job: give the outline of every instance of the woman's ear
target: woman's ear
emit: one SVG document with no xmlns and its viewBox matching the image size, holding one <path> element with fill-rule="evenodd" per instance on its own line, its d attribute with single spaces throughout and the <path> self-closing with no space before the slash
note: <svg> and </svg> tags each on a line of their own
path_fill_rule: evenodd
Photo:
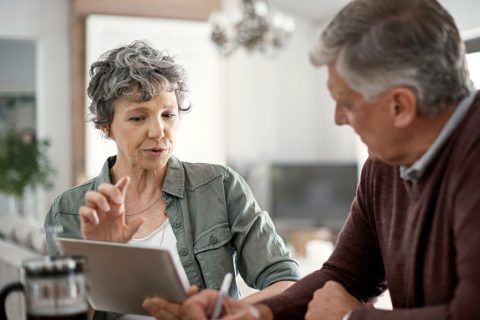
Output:
<svg viewBox="0 0 480 320">
<path fill-rule="evenodd" d="M 415 119 L 417 115 L 417 98 L 415 94 L 411 89 L 404 87 L 398 87 L 393 89 L 390 93 L 391 98 L 390 101 L 390 113 L 393 119 L 394 126 L 398 128 L 403 128 L 409 126 Z"/>
<path fill-rule="evenodd" d="M 101 130 L 103 134 L 106 138 L 112 138 L 110 134 L 110 128 L 108 127 L 104 127 L 102 128 L 101 129 Z"/>
</svg>

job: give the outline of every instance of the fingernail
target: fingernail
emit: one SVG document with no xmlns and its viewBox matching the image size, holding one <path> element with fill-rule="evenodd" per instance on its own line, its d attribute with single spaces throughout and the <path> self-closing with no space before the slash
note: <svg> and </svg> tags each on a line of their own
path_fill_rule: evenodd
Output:
<svg viewBox="0 0 480 320">
<path fill-rule="evenodd" d="M 148 302 L 144 302 L 143 305 L 144 309 L 148 311 L 150 313 L 154 312 L 153 311 L 152 307 L 150 306 Z"/>
<path fill-rule="evenodd" d="M 94 214 L 93 216 L 95 225 L 98 225 L 99 223 L 99 219 L 97 214 Z"/>
</svg>

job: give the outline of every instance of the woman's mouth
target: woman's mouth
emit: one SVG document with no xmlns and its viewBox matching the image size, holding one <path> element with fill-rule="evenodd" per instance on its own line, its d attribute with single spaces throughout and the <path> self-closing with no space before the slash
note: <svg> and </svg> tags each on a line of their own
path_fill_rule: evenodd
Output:
<svg viewBox="0 0 480 320">
<path fill-rule="evenodd" d="M 166 152 L 167 148 L 148 148 L 143 150 L 148 156 L 155 157 L 159 157 Z"/>
</svg>

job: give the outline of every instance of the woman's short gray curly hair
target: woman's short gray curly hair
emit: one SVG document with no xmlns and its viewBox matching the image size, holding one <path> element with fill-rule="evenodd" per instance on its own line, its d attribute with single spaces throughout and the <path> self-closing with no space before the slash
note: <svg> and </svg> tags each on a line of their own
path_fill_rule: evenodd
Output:
<svg viewBox="0 0 480 320">
<path fill-rule="evenodd" d="M 418 114 L 429 116 L 443 112 L 454 102 L 459 101 L 474 88 L 469 76 L 465 56 L 465 48 L 453 18 L 441 5 L 437 0 L 354 0 L 338 13 L 322 33 L 316 47 L 311 55 L 312 63 L 319 66 L 334 63 L 338 72 L 354 90 L 358 91 L 369 101 L 390 88 L 397 86 L 406 86 L 414 91 L 418 100 Z"/>
<path fill-rule="evenodd" d="M 175 62 L 174 58 L 165 51 L 156 50 L 144 41 L 134 41 L 133 43 L 108 51 L 90 66 L 90 75 L 91 79 L 87 89 L 91 102 L 89 109 L 91 113 L 90 119 L 98 129 L 110 128 L 113 119 L 115 108 L 114 103 L 121 99 L 127 99 L 139 102 L 149 100 L 153 97 L 166 91 L 174 91 L 180 111 L 186 112 L 190 110 L 191 106 L 187 100 L 187 88 L 185 71 L 183 67 Z"/>
</svg>

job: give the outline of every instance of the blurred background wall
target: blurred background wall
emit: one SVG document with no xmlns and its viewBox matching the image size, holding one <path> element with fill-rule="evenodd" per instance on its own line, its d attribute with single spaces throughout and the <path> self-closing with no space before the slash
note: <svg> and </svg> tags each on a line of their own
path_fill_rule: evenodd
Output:
<svg viewBox="0 0 480 320">
<path fill-rule="evenodd" d="M 320 29 L 346 1 L 271 0 L 271 7 L 292 15 L 296 23 L 296 30 L 285 48 L 272 56 L 238 50 L 227 58 L 216 55 L 208 41 L 209 21 L 195 22 L 200 30 L 205 33 L 205 38 L 195 43 L 189 55 L 199 54 L 208 65 L 201 67 L 189 66 L 190 77 L 197 82 L 208 75 L 211 86 L 192 85 L 204 95 L 194 106 L 199 115 L 189 114 L 189 133 L 180 149 L 196 151 L 183 153 L 185 159 L 201 161 L 218 162 L 234 167 L 247 179 L 261 205 L 272 210 L 272 165 L 343 165 L 362 164 L 365 159 L 365 150 L 349 127 L 336 127 L 333 122 L 334 106 L 326 88 L 326 70 L 313 68 L 308 62 L 308 54 Z M 34 64 L 36 105 L 36 135 L 50 139 L 51 143 L 48 153 L 57 173 L 54 177 L 54 188 L 48 191 L 38 190 L 35 195 L 35 216 L 41 221 L 56 195 L 75 184 L 73 149 L 82 147 L 75 145 L 74 128 L 86 119 L 72 119 L 71 67 L 73 56 L 71 43 L 72 27 L 72 2 L 65 0 L 0 0 L 0 39 L 31 41 L 35 48 Z M 480 2 L 472 0 L 465 1 L 441 0 L 453 14 L 462 32 L 469 37 L 477 37 L 480 24 L 476 14 L 480 8 Z M 187 138 L 195 133 L 209 131 L 206 154 L 200 154 L 198 147 L 201 143 Z M 117 38 L 111 44 L 124 44 L 131 40 L 131 35 L 122 40 L 122 33 L 114 28 Z M 87 65 L 97 57 L 99 50 L 86 46 L 91 55 L 85 57 Z M 223 10 L 235 10 L 234 0 L 223 0 Z M 101 42 L 98 26 L 89 29 L 90 36 Z M 189 48 L 189 42 L 178 39 L 177 43 L 169 43 L 172 49 L 181 44 Z M 7 211 L 7 204 L 4 197 L 0 197 L 0 211 Z M 13 65 L 9 71 L 2 70 L 2 77 L 18 72 Z M 188 61 L 189 50 L 180 58 Z M 155 39 L 158 48 L 163 39 Z"/>
</svg>

